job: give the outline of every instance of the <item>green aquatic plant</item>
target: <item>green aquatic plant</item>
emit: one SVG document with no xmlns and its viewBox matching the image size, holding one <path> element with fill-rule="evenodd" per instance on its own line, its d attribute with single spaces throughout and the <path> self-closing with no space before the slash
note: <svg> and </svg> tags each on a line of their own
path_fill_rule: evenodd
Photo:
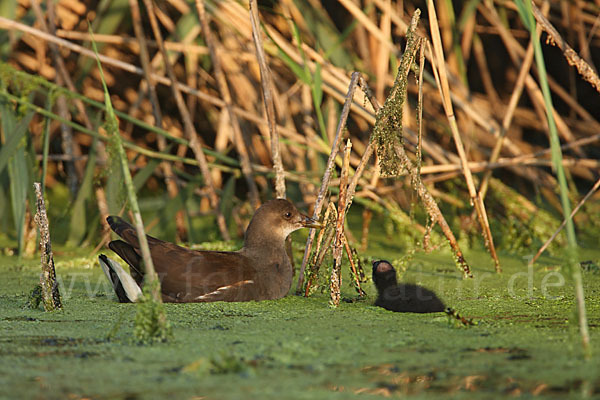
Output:
<svg viewBox="0 0 600 400">
<path fill-rule="evenodd" d="M 137 310 L 135 318 L 134 336 L 139 343 L 144 344 L 150 344 L 158 342 L 166 342 L 172 335 L 172 329 L 170 324 L 166 319 L 166 311 L 164 307 L 164 303 L 155 301 L 150 294 L 153 289 L 146 289 L 141 297 L 137 302 Z M 158 285 L 158 279 L 145 284 L 148 285 Z"/>
<path fill-rule="evenodd" d="M 28 296 L 27 301 L 25 307 L 31 309 L 39 309 L 43 299 L 42 298 L 42 288 L 40 284 L 36 284 Z"/>
<path fill-rule="evenodd" d="M 181 371 L 188 374 L 193 374 L 201 376 L 213 375 L 236 374 L 242 376 L 248 376 L 253 374 L 256 362 L 246 360 L 242 357 L 237 356 L 226 352 L 221 352 L 208 358 L 204 357 L 197 360 L 183 367 Z"/>
</svg>

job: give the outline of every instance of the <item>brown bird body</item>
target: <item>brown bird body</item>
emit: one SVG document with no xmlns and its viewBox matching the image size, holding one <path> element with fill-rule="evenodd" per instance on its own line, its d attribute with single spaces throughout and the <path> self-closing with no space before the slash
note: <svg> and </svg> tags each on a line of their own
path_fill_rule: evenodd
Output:
<svg viewBox="0 0 600 400">
<path fill-rule="evenodd" d="M 288 200 L 276 199 L 265 203 L 256 211 L 245 233 L 244 246 L 240 250 L 232 252 L 216 251 L 195 251 L 149 236 L 147 238 L 154 266 L 160 280 L 163 301 L 170 302 L 250 301 L 283 298 L 291 288 L 293 272 L 285 247 L 285 240 L 290 233 L 303 227 L 320 227 L 319 223 L 300 213 Z M 111 216 L 107 219 L 111 229 L 123 239 L 110 242 L 109 247 L 129 264 L 131 275 L 139 287 L 143 284 L 144 271 L 137 234 L 135 229 L 120 218 Z M 129 301 L 121 297 L 113 280 L 120 301 Z"/>
</svg>

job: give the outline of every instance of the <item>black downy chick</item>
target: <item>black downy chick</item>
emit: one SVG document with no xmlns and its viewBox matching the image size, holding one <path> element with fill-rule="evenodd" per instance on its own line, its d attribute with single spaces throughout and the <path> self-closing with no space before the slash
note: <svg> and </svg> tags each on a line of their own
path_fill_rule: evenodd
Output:
<svg viewBox="0 0 600 400">
<path fill-rule="evenodd" d="M 378 296 L 375 305 L 391 311 L 400 312 L 426 313 L 441 312 L 445 310 L 445 305 L 437 296 L 434 292 L 419 285 L 411 284 L 397 283 L 396 271 L 392 265 L 387 260 L 373 261 L 373 273 L 372 277 L 378 292 Z"/>
</svg>

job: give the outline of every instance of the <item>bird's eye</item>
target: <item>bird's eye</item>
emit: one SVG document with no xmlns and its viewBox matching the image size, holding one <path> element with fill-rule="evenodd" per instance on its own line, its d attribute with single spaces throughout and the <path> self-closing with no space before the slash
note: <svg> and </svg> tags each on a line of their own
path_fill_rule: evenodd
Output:
<svg viewBox="0 0 600 400">
<path fill-rule="evenodd" d="M 285 218 L 288 219 L 292 216 L 292 213 L 290 212 L 286 212 L 284 215 Z"/>
</svg>

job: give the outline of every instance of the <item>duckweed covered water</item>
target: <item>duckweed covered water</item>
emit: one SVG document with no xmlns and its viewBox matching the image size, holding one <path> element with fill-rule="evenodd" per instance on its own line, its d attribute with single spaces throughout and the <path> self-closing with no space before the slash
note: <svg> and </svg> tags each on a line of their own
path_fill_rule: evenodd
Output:
<svg viewBox="0 0 600 400">
<path fill-rule="evenodd" d="M 118 304 L 94 259 L 66 253 L 56 255 L 57 275 L 61 279 L 64 310 L 51 313 L 24 308 L 29 293 L 38 280 L 39 268 L 36 260 L 19 262 L 13 256 L 0 258 L 0 398 L 184 399 L 297 398 L 379 398 L 383 396 L 491 398 L 503 395 L 538 396 L 542 398 L 562 398 L 586 393 L 600 395 L 600 356 L 584 362 L 574 316 L 574 290 L 556 260 L 547 259 L 528 271 L 527 260 L 516 256 L 500 257 L 505 273 L 496 275 L 488 255 L 480 251 L 466 254 L 476 278 L 462 281 L 449 253 L 417 254 L 408 264 L 402 280 L 420 283 L 435 291 L 449 305 L 479 324 L 466 327 L 442 314 L 397 314 L 372 306 L 375 297 L 372 283 L 365 284 L 369 299 L 342 303 L 338 309 L 330 308 L 325 293 L 309 298 L 290 296 L 278 301 L 239 303 L 165 304 L 174 335 L 170 342 L 146 346 L 137 345 L 133 337 L 134 304 Z M 584 277 L 588 314 L 593 346 L 600 349 L 600 273 L 595 269 L 600 253 L 584 253 Z M 343 296 L 349 301 L 356 297 L 346 277 Z M 401 254 L 385 253 L 391 259 Z"/>
</svg>

